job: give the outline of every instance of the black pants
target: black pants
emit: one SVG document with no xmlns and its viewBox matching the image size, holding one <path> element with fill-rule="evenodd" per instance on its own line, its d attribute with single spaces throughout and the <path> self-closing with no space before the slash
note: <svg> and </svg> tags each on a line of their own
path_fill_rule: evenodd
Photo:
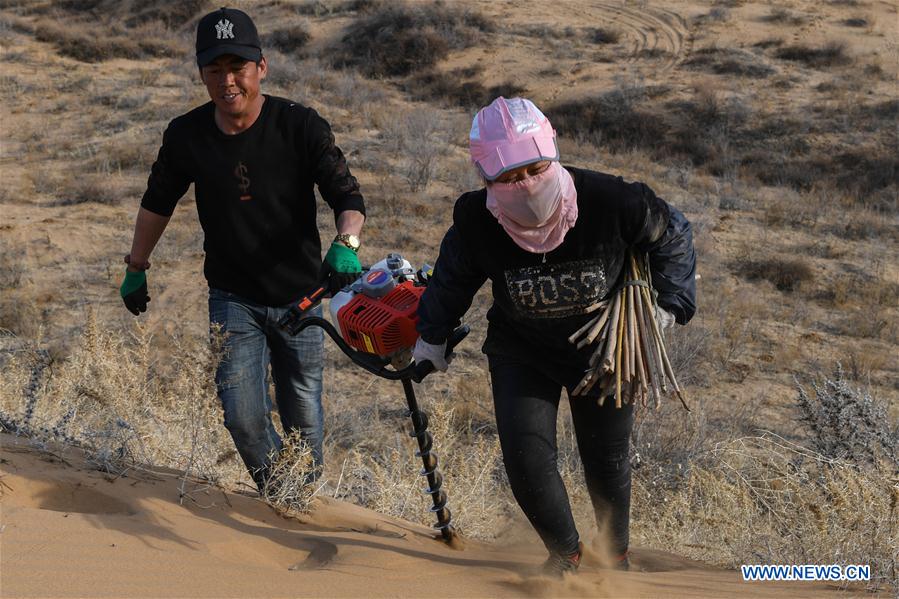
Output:
<svg viewBox="0 0 899 599">
<path fill-rule="evenodd" d="M 516 500 L 550 552 L 568 555 L 577 551 L 579 539 L 566 490 L 557 467 L 556 420 L 562 384 L 532 366 L 490 355 L 490 367 L 498 432 L 506 471 Z M 576 397 L 569 399 L 580 454 L 590 495 L 598 522 L 606 515 L 610 516 L 611 549 L 617 554 L 623 554 L 628 549 L 631 478 L 629 458 L 629 440 L 633 422 L 633 407 L 626 405 L 617 410 L 612 399 L 607 399 L 600 408 L 595 397 Z"/>
</svg>

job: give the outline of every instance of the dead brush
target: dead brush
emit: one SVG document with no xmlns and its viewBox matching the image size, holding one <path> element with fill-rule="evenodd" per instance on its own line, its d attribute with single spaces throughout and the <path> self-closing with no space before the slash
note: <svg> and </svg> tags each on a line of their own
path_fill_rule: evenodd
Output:
<svg viewBox="0 0 899 599">
<path fill-rule="evenodd" d="M 269 456 L 271 465 L 267 473 L 261 493 L 265 501 L 277 511 L 288 516 L 308 513 L 316 490 L 312 449 L 301 436 L 300 431 L 294 430 L 284 436 L 282 449 Z"/>
<path fill-rule="evenodd" d="M 52 360 L 40 343 L 26 346 L 5 360 L 0 395 L 3 421 L 11 425 L 11 432 L 26 436 L 39 446 L 51 442 L 62 441 L 82 448 L 89 463 L 104 472 L 121 473 L 131 468 L 162 466 L 184 471 L 184 475 L 216 483 L 235 481 L 245 475 L 235 459 L 219 463 L 216 458 L 234 446 L 221 423 L 221 408 L 215 393 L 213 375 L 220 356 L 214 338 L 212 345 L 204 339 L 173 337 L 169 354 L 164 362 L 158 362 L 153 355 L 150 333 L 138 326 L 131 331 L 111 330 L 99 323 L 93 311 L 89 311 L 86 323 L 70 354 L 64 359 Z"/>
<path fill-rule="evenodd" d="M 834 459 L 765 431 L 759 436 L 745 437 L 713 446 L 702 465 L 694 468 L 683 488 L 659 498 L 658 489 L 647 485 L 640 476 L 634 480 L 633 513 L 633 536 L 643 543 L 734 568 L 743 563 L 815 563 L 870 564 L 872 572 L 871 588 L 897 584 L 899 521 L 895 507 L 897 483 L 870 469 L 859 469 L 856 465 Z"/>
<path fill-rule="evenodd" d="M 835 372 L 821 381 L 812 381 L 813 394 L 797 382 L 800 417 L 812 430 L 811 443 L 816 451 L 832 459 L 845 460 L 860 467 L 865 466 L 876 468 L 882 465 L 891 466 L 893 476 L 899 476 L 899 428 L 890 426 L 890 419 L 884 404 L 875 400 L 867 390 L 853 387 L 847 381 L 841 364 L 837 364 Z"/>
</svg>

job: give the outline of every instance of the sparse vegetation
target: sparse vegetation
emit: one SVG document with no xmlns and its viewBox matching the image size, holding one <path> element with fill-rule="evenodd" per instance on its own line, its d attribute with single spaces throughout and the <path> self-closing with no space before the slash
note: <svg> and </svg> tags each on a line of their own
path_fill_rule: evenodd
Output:
<svg viewBox="0 0 899 599">
<path fill-rule="evenodd" d="M 742 50 L 711 47 L 696 50 L 685 63 L 689 67 L 708 71 L 721 75 L 732 75 L 756 78 L 764 78 L 774 73 L 774 69 L 765 63 L 759 56 Z"/>
<path fill-rule="evenodd" d="M 495 86 L 487 87 L 478 79 L 479 71 L 471 68 L 455 70 L 449 73 L 430 71 L 410 77 L 403 86 L 414 99 L 465 108 L 470 111 L 475 111 L 500 96 L 509 98 L 524 95 L 527 90 L 523 87 L 510 81 Z"/>
<path fill-rule="evenodd" d="M 801 45 L 794 45 L 782 47 L 775 52 L 775 57 L 785 60 L 801 62 L 811 67 L 820 68 L 845 65 L 851 63 L 851 59 L 846 52 L 846 45 L 841 42 L 829 42 L 819 48 Z"/>
<path fill-rule="evenodd" d="M 273 48 L 281 52 L 288 54 L 301 55 L 307 42 L 309 41 L 310 35 L 306 27 L 301 24 L 296 24 L 275 30 L 262 36 L 261 40 L 264 48 Z"/>
<path fill-rule="evenodd" d="M 804 24 L 809 18 L 805 15 L 798 14 L 783 7 L 773 7 L 768 14 L 761 18 L 762 22 L 782 24 L 793 26 L 798 26 Z"/>
<path fill-rule="evenodd" d="M 476 13 L 452 8 L 442 4 L 404 4 L 400 3 L 359 18 L 349 26 L 340 43 L 333 51 L 332 62 L 339 67 L 355 67 L 369 77 L 404 76 L 432 66 L 452 49 L 464 48 L 474 43 L 480 34 L 494 30 L 493 23 Z"/>
<path fill-rule="evenodd" d="M 876 468 L 885 464 L 888 470 L 899 472 L 899 428 L 891 427 L 889 416 L 883 404 L 874 400 L 868 391 L 860 388 L 853 388 L 845 379 L 842 367 L 838 365 L 833 377 L 825 377 L 822 382 L 812 381 L 814 397 L 803 387 L 799 386 L 799 406 L 804 420 L 814 433 L 811 438 L 814 449 L 824 457 L 853 464 L 860 468 Z"/>
<path fill-rule="evenodd" d="M 764 280 L 769 282 L 779 290 L 785 292 L 791 292 L 800 288 L 803 284 L 812 280 L 814 272 L 810 264 L 802 259 L 788 259 L 776 257 L 772 258 L 755 259 L 747 257 L 738 261 L 733 268 L 736 273 L 751 281 L 756 280 Z"/>
<path fill-rule="evenodd" d="M 842 24 L 848 27 L 859 28 L 867 27 L 869 24 L 865 18 L 857 17 L 842 20 Z"/>
<path fill-rule="evenodd" d="M 80 61 L 92 63 L 117 58 L 125 58 L 136 59 L 144 57 L 173 57 L 179 55 L 179 48 L 171 41 L 158 41 L 152 37 L 125 35 L 124 32 L 102 37 L 94 36 L 84 28 L 63 27 L 49 22 L 36 27 L 35 34 L 36 39 L 54 44 L 60 54 Z"/>
<path fill-rule="evenodd" d="M 587 39 L 593 43 L 605 45 L 606 44 L 615 44 L 619 42 L 621 37 L 621 32 L 615 29 L 600 27 L 587 29 Z"/>
<path fill-rule="evenodd" d="M 892 101 L 872 105 L 863 103 L 838 114 L 821 111 L 816 115 L 800 109 L 793 113 L 753 114 L 748 106 L 736 97 L 726 98 L 712 87 L 699 85 L 691 101 L 668 101 L 660 111 L 655 98 L 664 97 L 666 89 L 649 88 L 637 82 L 621 82 L 617 88 L 596 97 L 548 107 L 547 112 L 558 131 L 616 152 L 625 152 L 636 148 L 647 152 L 660 162 L 673 163 L 683 158 L 717 176 L 741 176 L 753 178 L 767 185 L 788 187 L 806 191 L 827 186 L 839 188 L 856 204 L 896 212 L 899 158 L 890 148 L 895 146 L 893 130 L 882 126 L 895 121 L 896 104 Z M 872 131 L 866 149 L 816 153 L 805 134 L 813 130 L 821 134 L 843 133 L 849 135 L 858 130 Z"/>
</svg>

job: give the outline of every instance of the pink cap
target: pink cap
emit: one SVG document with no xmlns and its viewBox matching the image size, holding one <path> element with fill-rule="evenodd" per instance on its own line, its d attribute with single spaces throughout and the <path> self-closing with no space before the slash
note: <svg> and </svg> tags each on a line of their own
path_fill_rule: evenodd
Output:
<svg viewBox="0 0 899 599">
<path fill-rule="evenodd" d="M 500 96 L 478 112 L 473 119 L 470 135 L 470 154 L 473 162 L 488 181 L 492 181 L 505 172 L 529 164 L 543 160 L 559 161 L 559 155 L 555 132 L 546 116 L 529 100 L 521 98 L 506 99 Z"/>
</svg>

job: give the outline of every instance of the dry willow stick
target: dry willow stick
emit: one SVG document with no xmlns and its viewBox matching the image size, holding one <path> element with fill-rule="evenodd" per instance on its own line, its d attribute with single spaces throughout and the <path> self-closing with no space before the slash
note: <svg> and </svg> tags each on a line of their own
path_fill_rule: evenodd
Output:
<svg viewBox="0 0 899 599">
<path fill-rule="evenodd" d="M 599 302 L 590 306 L 591 311 L 603 308 L 601 314 L 591 319 L 568 338 L 579 349 L 596 343 L 589 360 L 589 369 L 574 391 L 574 395 L 585 394 L 598 385 L 600 394 L 598 401 L 601 406 L 607 397 L 614 393 L 616 407 L 639 400 L 644 407 L 650 398 L 657 408 L 660 404 L 662 394 L 667 393 L 669 383 L 685 408 L 689 411 L 682 389 L 676 379 L 665 345 L 665 340 L 655 315 L 656 307 L 650 294 L 648 262 L 645 256 L 639 261 L 633 256 L 628 256 L 625 268 L 625 282 L 607 303 Z"/>
</svg>

